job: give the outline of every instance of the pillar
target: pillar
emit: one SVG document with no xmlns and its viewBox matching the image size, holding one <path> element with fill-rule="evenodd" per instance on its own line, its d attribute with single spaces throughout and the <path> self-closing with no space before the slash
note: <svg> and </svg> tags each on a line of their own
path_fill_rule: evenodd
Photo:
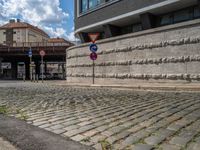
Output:
<svg viewBox="0 0 200 150">
<path fill-rule="evenodd" d="M 104 32 L 105 34 L 105 38 L 109 38 L 115 36 L 120 35 L 121 31 L 121 28 L 119 27 L 108 24 L 107 25 L 103 25 Z"/>
<path fill-rule="evenodd" d="M 18 62 L 15 61 L 11 62 L 11 69 L 12 75 L 12 79 L 17 79 L 17 63 Z"/>
<path fill-rule="evenodd" d="M 156 16 L 152 15 L 154 14 L 149 13 L 145 13 L 145 14 L 140 15 L 142 26 L 143 30 L 150 29 L 156 27 Z"/>
</svg>

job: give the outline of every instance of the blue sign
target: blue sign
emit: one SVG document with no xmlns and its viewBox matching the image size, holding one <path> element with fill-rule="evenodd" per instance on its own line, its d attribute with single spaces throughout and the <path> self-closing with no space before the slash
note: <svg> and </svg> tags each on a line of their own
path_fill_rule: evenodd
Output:
<svg viewBox="0 0 200 150">
<path fill-rule="evenodd" d="M 91 44 L 90 47 L 90 51 L 92 52 L 96 52 L 98 50 L 98 46 L 95 44 Z"/>
<path fill-rule="evenodd" d="M 32 50 L 30 49 L 28 53 L 28 56 L 31 57 L 32 57 Z"/>
</svg>

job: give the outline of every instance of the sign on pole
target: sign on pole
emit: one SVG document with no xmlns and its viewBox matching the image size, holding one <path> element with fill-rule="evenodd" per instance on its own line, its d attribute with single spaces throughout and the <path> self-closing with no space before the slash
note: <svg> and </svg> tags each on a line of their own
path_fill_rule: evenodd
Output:
<svg viewBox="0 0 200 150">
<path fill-rule="evenodd" d="M 46 55 L 45 51 L 43 50 L 40 51 L 40 56 L 43 57 Z"/>
<path fill-rule="evenodd" d="M 31 57 L 32 57 L 32 51 L 33 50 L 29 49 L 28 56 Z"/>
<path fill-rule="evenodd" d="M 100 34 L 98 33 L 88 33 L 88 35 L 92 43 L 95 43 L 98 38 Z"/>
<path fill-rule="evenodd" d="M 96 52 L 98 50 L 98 46 L 97 45 L 93 43 L 93 44 L 90 45 L 90 51 L 92 52 Z"/>
<path fill-rule="evenodd" d="M 91 60 L 96 60 L 97 58 L 97 54 L 94 52 L 93 51 L 90 55 Z"/>
<path fill-rule="evenodd" d="M 46 54 L 44 50 L 41 50 L 40 52 L 41 60 L 42 70 L 41 68 L 42 76 L 42 81 L 43 83 L 44 75 L 44 63 L 43 58 Z"/>
</svg>

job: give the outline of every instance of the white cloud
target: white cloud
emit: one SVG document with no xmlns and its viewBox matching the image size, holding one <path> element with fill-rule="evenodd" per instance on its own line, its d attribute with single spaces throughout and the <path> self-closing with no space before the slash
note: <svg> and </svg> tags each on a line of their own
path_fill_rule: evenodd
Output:
<svg viewBox="0 0 200 150">
<path fill-rule="evenodd" d="M 29 22 L 34 24 L 43 23 L 59 23 L 64 19 L 69 16 L 69 14 L 65 12 L 60 8 L 60 4 L 59 0 L 18 0 L 16 3 L 16 0 L 0 0 L 0 12 L 2 16 L 7 18 L 13 16 L 17 16 L 17 15 L 21 16 L 23 20 L 29 21 Z"/>
<path fill-rule="evenodd" d="M 58 0 L 0 0 L 0 24 L 2 24 L 9 20 L 11 18 L 16 18 L 20 17 L 24 21 L 39 27 L 42 27 L 42 29 L 45 29 L 50 36 L 54 36 L 58 37 L 65 36 L 67 37 L 66 32 L 62 27 L 63 20 L 67 19 L 69 15 L 68 13 L 63 11 L 60 6 L 60 1 Z"/>
<path fill-rule="evenodd" d="M 76 41 L 76 39 L 74 33 L 75 32 L 71 32 L 71 33 L 67 35 L 67 39 L 71 41 Z"/>
</svg>

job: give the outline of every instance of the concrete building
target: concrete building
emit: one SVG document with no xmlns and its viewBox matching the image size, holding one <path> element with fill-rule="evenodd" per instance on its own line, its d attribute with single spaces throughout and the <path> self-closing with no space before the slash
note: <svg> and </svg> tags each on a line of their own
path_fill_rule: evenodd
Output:
<svg viewBox="0 0 200 150">
<path fill-rule="evenodd" d="M 89 42 L 88 40 L 87 33 L 92 32 L 101 32 L 101 38 L 107 38 L 120 35 L 139 31 L 158 27 L 166 25 L 173 24 L 184 21 L 189 20 L 195 19 L 200 17 L 199 9 L 197 5 L 198 1 L 196 0 L 135 0 L 79 0 L 75 0 L 75 32 L 80 38 L 84 42 Z"/>
<path fill-rule="evenodd" d="M 4 44 L 8 44 L 12 45 L 16 43 L 34 42 L 47 42 L 49 39 L 50 38 L 47 33 L 46 33 L 42 30 L 37 27 L 36 27 L 24 22 L 20 22 L 20 21 L 18 18 L 16 22 L 14 19 L 11 19 L 8 23 L 0 27 L 0 43 Z"/>
<path fill-rule="evenodd" d="M 200 81 L 200 53 L 199 49 L 200 41 L 200 0 L 194 0 L 124 0 L 75 0 L 75 33 L 81 40 L 83 44 L 75 47 L 69 48 L 67 51 L 67 58 L 68 82 L 84 82 L 91 83 L 92 71 L 92 62 L 89 58 L 90 53 L 89 48 L 89 41 L 88 33 L 99 32 L 101 36 L 97 42 L 99 49 L 97 53 L 99 58 L 95 61 L 95 77 L 96 83 L 102 84 L 110 83 L 114 84 L 118 83 L 127 84 L 132 84 L 137 81 L 142 82 L 196 82 Z"/>
</svg>

